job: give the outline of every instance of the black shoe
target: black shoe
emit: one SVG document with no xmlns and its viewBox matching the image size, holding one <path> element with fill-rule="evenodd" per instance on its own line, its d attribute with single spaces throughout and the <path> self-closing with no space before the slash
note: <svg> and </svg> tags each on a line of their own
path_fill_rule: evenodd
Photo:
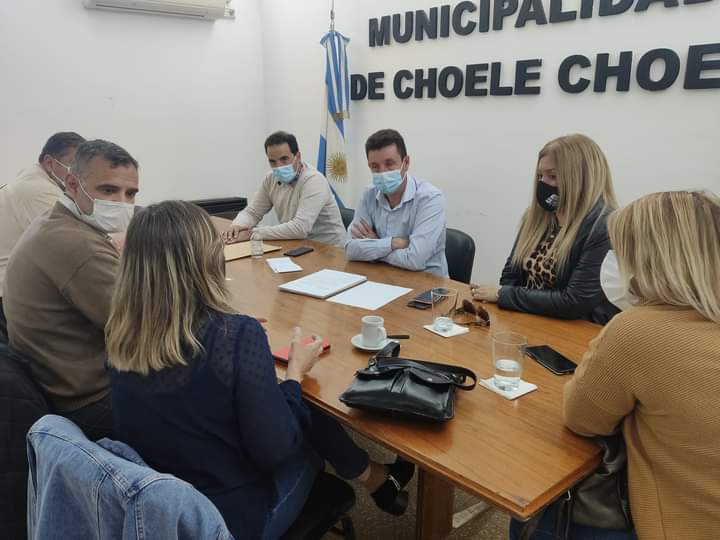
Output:
<svg viewBox="0 0 720 540">
<path fill-rule="evenodd" d="M 392 515 L 399 516 L 405 513 L 408 503 L 408 492 L 403 490 L 397 479 L 392 474 L 388 474 L 387 478 L 383 484 L 376 490 L 371 495 L 376 505 L 382 510 Z"/>
<path fill-rule="evenodd" d="M 413 463 L 409 462 L 398 456 L 395 462 L 388 465 L 389 472 L 397 481 L 401 488 L 403 488 L 409 483 L 413 476 L 415 471 L 415 467 Z"/>
<path fill-rule="evenodd" d="M 404 514 L 408 504 L 408 493 L 403 489 L 410 481 L 414 474 L 415 466 L 411 463 L 399 457 L 398 457 L 394 463 L 387 465 L 388 469 L 388 475 L 386 481 L 374 492 L 371 495 L 377 506 L 384 511 L 397 516 Z"/>
</svg>

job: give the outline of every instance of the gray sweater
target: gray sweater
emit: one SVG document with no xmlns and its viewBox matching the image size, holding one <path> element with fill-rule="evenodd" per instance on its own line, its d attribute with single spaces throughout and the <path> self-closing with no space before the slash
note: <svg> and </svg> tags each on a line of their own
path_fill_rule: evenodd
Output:
<svg viewBox="0 0 720 540">
<path fill-rule="evenodd" d="M 274 180 L 271 173 L 266 176 L 252 202 L 236 216 L 232 223 L 249 229 L 254 228 L 273 207 L 280 224 L 269 226 L 259 227 L 258 231 L 264 240 L 277 240 L 306 239 L 337 246 L 343 246 L 345 238 L 345 231 L 337 204 L 325 177 L 312 166 L 304 163 L 297 180 L 289 184 L 280 183 Z"/>
</svg>

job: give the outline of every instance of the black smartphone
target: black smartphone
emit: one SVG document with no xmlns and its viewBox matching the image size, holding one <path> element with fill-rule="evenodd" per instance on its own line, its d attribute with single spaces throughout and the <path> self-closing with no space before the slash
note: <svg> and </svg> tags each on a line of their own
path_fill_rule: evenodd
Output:
<svg viewBox="0 0 720 540">
<path fill-rule="evenodd" d="M 431 294 L 431 290 L 427 290 L 419 294 L 408 302 L 407 305 L 414 308 L 419 309 L 429 309 L 432 305 Z"/>
<path fill-rule="evenodd" d="M 573 374 L 577 366 L 576 363 L 570 360 L 552 348 L 546 345 L 539 346 L 530 346 L 526 348 L 526 354 L 552 372 L 558 375 Z"/>
<path fill-rule="evenodd" d="M 310 247 L 299 247 L 290 250 L 284 253 L 285 256 L 296 257 L 314 251 L 314 249 Z"/>
</svg>

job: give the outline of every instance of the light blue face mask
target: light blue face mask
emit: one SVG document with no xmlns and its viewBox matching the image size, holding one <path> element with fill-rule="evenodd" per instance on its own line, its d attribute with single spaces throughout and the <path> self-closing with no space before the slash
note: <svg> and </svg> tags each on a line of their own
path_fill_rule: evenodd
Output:
<svg viewBox="0 0 720 540">
<path fill-rule="evenodd" d="M 288 184 L 295 180 L 297 176 L 297 174 L 292 164 L 289 164 L 284 166 L 278 167 L 272 169 L 273 178 L 277 181 L 283 183 Z"/>
<path fill-rule="evenodd" d="M 383 194 L 392 194 L 399 188 L 403 181 L 400 168 L 392 171 L 388 171 L 380 173 L 373 173 L 372 177 L 374 186 Z"/>
</svg>

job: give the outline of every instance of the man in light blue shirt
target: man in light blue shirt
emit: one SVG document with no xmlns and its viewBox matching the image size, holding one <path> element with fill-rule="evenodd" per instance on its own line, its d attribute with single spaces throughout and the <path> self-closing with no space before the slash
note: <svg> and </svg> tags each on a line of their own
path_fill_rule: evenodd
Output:
<svg viewBox="0 0 720 540">
<path fill-rule="evenodd" d="M 380 260 L 392 265 L 414 271 L 427 271 L 442 277 L 449 277 L 445 253 L 446 217 L 445 201 L 442 192 L 428 182 L 419 180 L 408 174 L 410 162 L 402 136 L 396 130 L 384 129 L 372 134 L 366 142 L 366 153 L 369 167 L 373 174 L 373 185 L 365 190 L 355 212 L 354 218 L 348 229 L 345 251 L 348 260 L 371 261 Z"/>
</svg>

